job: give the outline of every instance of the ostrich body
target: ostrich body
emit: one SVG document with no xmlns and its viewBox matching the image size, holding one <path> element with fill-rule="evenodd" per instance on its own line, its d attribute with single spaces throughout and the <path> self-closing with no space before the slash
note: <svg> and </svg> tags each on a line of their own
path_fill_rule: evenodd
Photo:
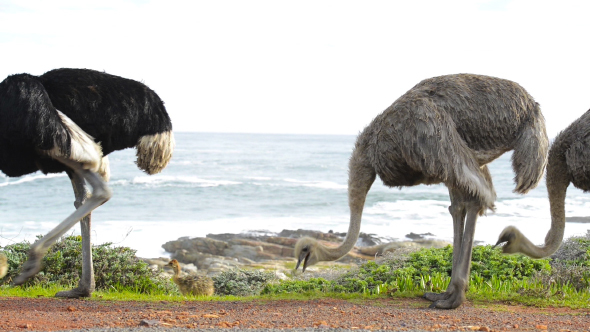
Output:
<svg viewBox="0 0 590 332">
<path fill-rule="evenodd" d="M 24 74 L 11 75 L 0 83 L 0 170 L 11 178 L 39 171 L 46 173 L 67 172 L 74 190 L 76 210 L 46 235 L 31 246 L 28 259 L 21 269 L 21 274 L 12 282 L 16 285 L 22 284 L 41 269 L 41 261 L 49 247 L 79 221 L 81 221 L 83 272 L 77 288 L 56 294 L 61 297 L 89 297 L 95 288 L 92 259 L 90 229 L 91 225 L 90 212 L 108 200 L 112 194 L 106 183 L 109 177 L 108 154 L 114 151 L 136 146 L 138 167 L 149 174 L 159 173 L 168 163 L 175 148 L 171 122 L 163 103 L 156 93 L 142 83 L 97 71 L 82 69 L 56 69 L 39 76 Z M 91 194 L 87 189 L 86 182 L 93 188 Z"/>
<path fill-rule="evenodd" d="M 349 164 L 348 192 L 350 212 L 350 223 L 346 237 L 341 245 L 335 248 L 325 247 L 312 238 L 303 238 L 296 244 L 295 255 L 298 259 L 296 270 L 303 261 L 303 269 L 319 261 L 335 260 L 346 254 L 356 243 L 360 229 L 362 212 L 367 194 L 378 174 L 384 184 L 390 187 L 398 187 L 442 183 L 448 187 L 451 203 L 449 210 L 454 224 L 453 263 L 451 281 L 446 292 L 440 294 L 428 293 L 424 297 L 434 302 L 430 307 L 451 309 L 458 307 L 464 300 L 468 282 L 476 220 L 488 209 L 493 209 L 496 196 L 489 171 L 486 165 L 508 151 L 513 149 L 512 164 L 515 174 L 516 192 L 524 194 L 536 186 L 541 179 L 546 161 L 548 143 L 543 116 L 538 105 L 522 87 L 511 81 L 479 75 L 459 74 L 426 79 L 409 90 L 378 116 L 359 134 Z"/>
<path fill-rule="evenodd" d="M 535 258 L 547 257 L 554 253 L 562 243 L 565 227 L 565 201 L 567 189 L 571 182 L 577 188 L 586 192 L 590 191 L 590 169 L 588 165 L 590 161 L 590 109 L 571 124 L 556 137 L 549 151 L 546 175 L 546 183 L 550 205 L 551 223 L 550 229 L 546 236 L 544 245 L 536 246 L 514 226 L 509 226 L 504 229 L 499 237 L 497 245 L 505 242 L 503 249 L 503 253 L 522 253 Z"/>
<path fill-rule="evenodd" d="M 208 296 L 212 296 L 214 293 L 214 282 L 210 277 L 192 274 L 181 276 L 181 268 L 178 261 L 175 258 L 166 265 L 172 268 L 174 272 L 173 281 L 179 288 L 179 289 L 183 295 Z"/>
</svg>

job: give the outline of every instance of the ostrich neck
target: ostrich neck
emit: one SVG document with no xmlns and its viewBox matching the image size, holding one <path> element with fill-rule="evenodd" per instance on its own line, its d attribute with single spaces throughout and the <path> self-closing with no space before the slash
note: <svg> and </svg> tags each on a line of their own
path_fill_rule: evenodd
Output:
<svg viewBox="0 0 590 332">
<path fill-rule="evenodd" d="M 176 279 L 180 278 L 181 270 L 181 269 L 179 265 L 174 265 L 173 268 L 174 273 L 174 277 L 172 278 Z"/>
<path fill-rule="evenodd" d="M 367 194 L 375 179 L 375 174 L 371 169 L 368 171 L 359 167 L 357 168 L 354 162 L 356 158 L 351 158 L 351 168 L 349 174 L 348 194 L 350 211 L 350 221 L 348 231 L 344 240 L 338 247 L 332 248 L 324 247 L 320 249 L 323 251 L 322 256 L 328 260 L 335 260 L 347 254 L 353 248 L 357 241 L 359 236 L 361 223 L 362 214 Z"/>
<path fill-rule="evenodd" d="M 354 246 L 357 242 L 360 231 L 361 218 L 362 212 L 359 214 L 351 214 L 351 218 L 348 231 L 344 240 L 338 247 L 331 248 L 329 247 L 323 247 L 322 250 L 323 252 L 321 256 L 325 257 L 329 261 L 337 260 L 348 253 Z"/>
<path fill-rule="evenodd" d="M 544 246 L 536 246 L 523 236 L 522 247 L 522 252 L 527 255 L 534 258 L 540 258 L 549 256 L 555 252 L 559 247 L 563 239 L 565 226 L 565 201 L 567 188 L 570 182 L 568 176 L 568 172 L 564 154 L 554 152 L 552 155 L 550 152 L 549 161 L 547 167 L 547 174 L 546 181 L 550 205 L 551 223 L 551 227 L 546 236 Z"/>
</svg>

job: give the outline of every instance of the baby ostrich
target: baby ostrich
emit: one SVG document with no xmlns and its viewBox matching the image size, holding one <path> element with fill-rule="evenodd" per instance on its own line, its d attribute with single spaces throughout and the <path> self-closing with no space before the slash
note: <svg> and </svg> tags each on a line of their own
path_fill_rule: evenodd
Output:
<svg viewBox="0 0 590 332">
<path fill-rule="evenodd" d="M 5 255 L 1 254 L 0 255 L 0 279 L 4 277 L 7 273 L 8 269 L 7 258 Z"/>
<path fill-rule="evenodd" d="M 547 158 L 548 140 L 545 129 L 545 123 L 538 104 L 520 85 L 510 81 L 492 77 L 466 74 L 435 77 L 422 81 L 403 95 L 381 114 L 376 117 L 359 135 L 349 163 L 348 193 L 350 212 L 350 220 L 348 232 L 342 244 L 335 248 L 329 248 L 310 238 L 302 238 L 295 246 L 295 256 L 298 260 L 297 267 L 303 262 L 303 271 L 309 265 L 322 261 L 336 260 L 350 251 L 357 241 L 360 230 L 361 218 L 367 194 L 377 176 L 389 187 L 399 187 L 443 183 L 448 187 L 451 204 L 449 208 L 454 227 L 453 259 L 451 280 L 446 292 L 440 294 L 426 293 L 424 297 L 433 302 L 431 307 L 450 309 L 458 307 L 464 301 L 468 283 L 476 221 L 487 209 L 493 209 L 496 196 L 487 165 L 507 151 L 514 150 L 512 157 L 512 166 L 515 173 L 516 192 L 524 194 L 535 187 L 541 179 Z"/>
<path fill-rule="evenodd" d="M 173 280 L 183 295 L 206 296 L 212 296 L 214 293 L 214 285 L 213 281 L 210 277 L 192 274 L 181 276 L 181 268 L 178 261 L 176 259 L 172 259 L 166 266 L 171 267 L 174 272 Z"/>
</svg>

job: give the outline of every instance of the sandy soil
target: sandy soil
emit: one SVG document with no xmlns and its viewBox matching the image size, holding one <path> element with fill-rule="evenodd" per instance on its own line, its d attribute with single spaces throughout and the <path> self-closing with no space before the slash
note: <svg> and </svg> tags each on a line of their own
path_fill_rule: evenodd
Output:
<svg viewBox="0 0 590 332">
<path fill-rule="evenodd" d="M 49 298 L 26 299 L 22 298 L 0 297 L 0 331 L 13 330 L 53 331 L 97 327 L 136 327 L 142 325 L 198 328 L 221 327 L 257 328 L 334 327 L 369 329 L 410 329 L 417 328 L 429 330 L 506 331 L 546 330 L 555 331 L 590 331 L 590 309 L 575 310 L 563 308 L 535 308 L 497 304 L 483 307 L 467 303 L 455 310 L 437 310 L 427 309 L 429 302 L 421 299 L 389 299 L 351 302 L 334 299 L 325 299 L 305 301 L 286 300 L 246 302 L 199 301 L 173 302 L 126 302 L 93 300 L 69 300 Z"/>
</svg>

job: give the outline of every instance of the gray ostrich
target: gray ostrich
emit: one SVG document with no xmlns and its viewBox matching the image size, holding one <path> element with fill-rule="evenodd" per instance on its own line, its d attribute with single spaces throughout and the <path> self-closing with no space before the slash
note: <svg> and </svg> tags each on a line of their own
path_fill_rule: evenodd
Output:
<svg viewBox="0 0 590 332">
<path fill-rule="evenodd" d="M 562 242 L 565 228 L 565 201 L 567 189 L 570 183 L 585 192 L 590 191 L 590 169 L 588 165 L 590 158 L 590 109 L 571 124 L 556 137 L 549 151 L 546 175 L 546 183 L 550 205 L 551 223 L 550 231 L 546 235 L 544 246 L 536 246 L 514 226 L 508 226 L 502 232 L 496 245 L 504 243 L 503 253 L 522 253 L 535 258 L 547 257 L 555 252 Z"/>
<path fill-rule="evenodd" d="M 171 122 L 163 103 L 156 93 L 142 83 L 97 71 L 82 69 L 56 69 L 39 76 L 24 74 L 11 75 L 0 83 L 0 171 L 11 177 L 20 176 L 38 171 L 45 173 L 67 172 L 74 190 L 76 210 L 46 235 L 31 246 L 27 262 L 22 266 L 20 275 L 12 281 L 16 286 L 21 284 L 41 270 L 41 261 L 49 247 L 79 221 L 81 222 L 83 268 L 78 288 L 57 293 L 56 296 L 73 298 L 90 296 L 95 287 L 90 230 L 91 220 L 90 215 L 93 210 L 111 198 L 111 191 L 106 183 L 109 177 L 108 153 L 131 147 L 137 148 L 137 166 L 149 174 L 155 174 L 165 168 L 172 156 L 174 141 Z M 86 182 L 92 187 L 92 194 L 87 189 Z"/>
<path fill-rule="evenodd" d="M 385 186 L 396 187 L 443 183 L 448 187 L 451 203 L 449 209 L 454 225 L 453 260 L 451 281 L 445 293 L 425 293 L 425 298 L 433 302 L 431 307 L 450 309 L 458 307 L 464 300 L 468 282 L 476 220 L 488 209 L 493 210 L 496 195 L 487 165 L 505 152 L 513 150 L 512 165 L 515 174 L 516 192 L 524 194 L 535 187 L 541 179 L 546 162 L 548 143 L 543 116 L 537 103 L 521 86 L 508 80 L 478 75 L 459 74 L 426 79 L 413 87 L 373 120 L 359 135 L 349 163 L 348 193 L 350 212 L 350 222 L 347 235 L 342 244 L 331 249 L 310 238 L 301 238 L 295 246 L 295 255 L 298 260 L 296 270 L 303 261 L 303 269 L 320 261 L 336 260 L 351 250 L 358 239 L 362 213 L 367 193 L 378 174 Z"/>
</svg>

